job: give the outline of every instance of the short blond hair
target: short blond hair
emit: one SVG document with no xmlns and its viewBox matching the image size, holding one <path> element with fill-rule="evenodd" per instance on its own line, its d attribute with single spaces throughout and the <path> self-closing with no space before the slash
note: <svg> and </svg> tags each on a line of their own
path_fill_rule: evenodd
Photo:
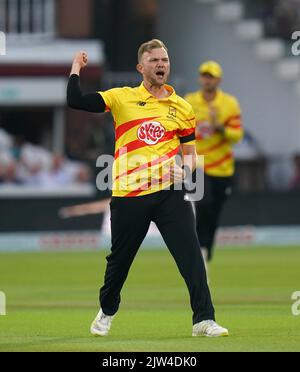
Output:
<svg viewBox="0 0 300 372">
<path fill-rule="evenodd" d="M 154 49 L 164 48 L 168 53 L 168 50 L 166 46 L 163 42 L 158 39 L 153 39 L 149 41 L 142 44 L 139 49 L 138 52 L 138 62 L 140 63 L 142 59 L 142 57 L 144 53 L 152 51 Z"/>
</svg>

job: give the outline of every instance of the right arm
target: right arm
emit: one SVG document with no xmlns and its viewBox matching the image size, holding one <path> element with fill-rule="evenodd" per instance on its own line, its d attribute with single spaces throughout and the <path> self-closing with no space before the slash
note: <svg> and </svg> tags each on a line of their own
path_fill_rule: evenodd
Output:
<svg viewBox="0 0 300 372">
<path fill-rule="evenodd" d="M 79 77 L 81 69 L 86 67 L 88 61 L 86 53 L 81 52 L 77 53 L 73 61 L 71 72 L 69 79 L 67 90 L 67 103 L 69 107 L 74 109 L 97 113 L 101 113 L 105 112 L 106 105 L 102 97 L 99 93 L 92 93 L 84 95 L 82 94 L 80 86 L 80 79 Z"/>
</svg>

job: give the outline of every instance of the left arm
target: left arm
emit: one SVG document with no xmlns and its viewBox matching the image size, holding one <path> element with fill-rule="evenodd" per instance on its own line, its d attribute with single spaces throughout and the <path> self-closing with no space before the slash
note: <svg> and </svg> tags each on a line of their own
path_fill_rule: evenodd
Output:
<svg viewBox="0 0 300 372">
<path fill-rule="evenodd" d="M 190 105 L 190 110 L 187 116 L 186 120 L 183 121 L 183 125 L 179 128 L 178 133 L 179 137 L 182 156 L 182 167 L 176 164 L 172 168 L 170 172 L 173 179 L 175 183 L 179 183 L 184 181 L 189 172 L 191 175 L 196 168 L 197 160 L 197 156 L 195 144 L 195 130 L 196 124 L 194 111 Z"/>
<path fill-rule="evenodd" d="M 194 173 L 193 172 L 196 168 L 197 160 L 197 156 L 195 144 L 194 142 L 192 142 L 185 144 L 181 144 L 181 148 L 183 156 L 183 166 L 188 168 L 190 173 Z"/>
<path fill-rule="evenodd" d="M 182 167 L 176 164 L 170 169 L 171 178 L 173 179 L 174 183 L 178 183 L 183 182 L 186 178 L 188 174 L 192 174 L 193 172 L 196 168 L 197 159 L 197 155 L 195 146 L 194 142 L 192 142 L 185 144 L 181 144 L 182 162 Z"/>
</svg>

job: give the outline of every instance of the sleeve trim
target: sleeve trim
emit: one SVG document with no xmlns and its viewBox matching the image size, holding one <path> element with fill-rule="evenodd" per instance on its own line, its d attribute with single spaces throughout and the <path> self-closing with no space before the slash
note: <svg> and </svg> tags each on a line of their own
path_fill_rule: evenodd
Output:
<svg viewBox="0 0 300 372">
<path fill-rule="evenodd" d="M 194 141 L 196 139 L 195 134 L 196 133 L 192 133 L 192 134 L 180 138 L 180 143 L 183 144 Z"/>
</svg>

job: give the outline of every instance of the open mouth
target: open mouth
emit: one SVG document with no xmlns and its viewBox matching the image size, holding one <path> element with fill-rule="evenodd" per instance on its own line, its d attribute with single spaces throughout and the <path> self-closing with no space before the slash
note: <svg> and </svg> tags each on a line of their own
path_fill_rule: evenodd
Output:
<svg viewBox="0 0 300 372">
<path fill-rule="evenodd" d="M 160 77 L 164 77 L 165 76 L 165 72 L 163 71 L 157 71 L 156 74 L 156 76 Z"/>
</svg>

